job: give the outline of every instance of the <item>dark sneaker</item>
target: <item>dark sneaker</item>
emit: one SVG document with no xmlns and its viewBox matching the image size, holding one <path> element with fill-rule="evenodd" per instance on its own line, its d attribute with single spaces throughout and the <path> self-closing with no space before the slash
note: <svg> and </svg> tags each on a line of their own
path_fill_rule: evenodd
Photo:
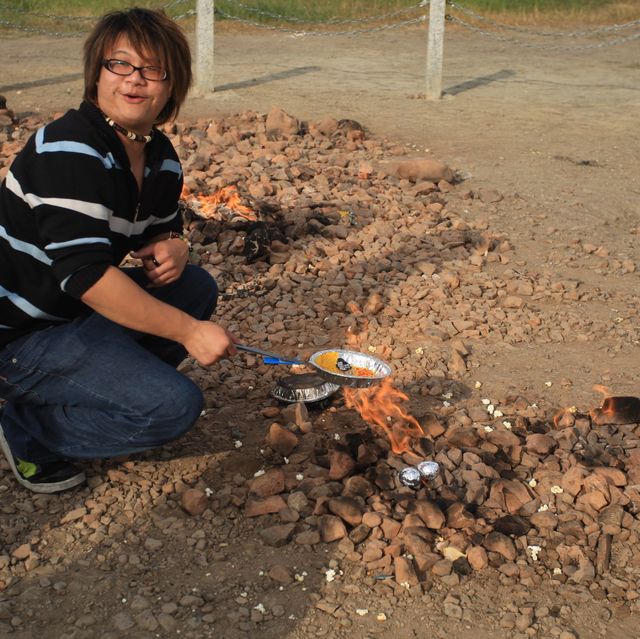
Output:
<svg viewBox="0 0 640 639">
<path fill-rule="evenodd" d="M 0 446 L 18 482 L 30 490 L 37 493 L 53 493 L 61 491 L 77 486 L 86 480 L 85 473 L 74 465 L 63 461 L 58 461 L 43 463 L 32 463 L 13 456 L 0 426 Z"/>
</svg>

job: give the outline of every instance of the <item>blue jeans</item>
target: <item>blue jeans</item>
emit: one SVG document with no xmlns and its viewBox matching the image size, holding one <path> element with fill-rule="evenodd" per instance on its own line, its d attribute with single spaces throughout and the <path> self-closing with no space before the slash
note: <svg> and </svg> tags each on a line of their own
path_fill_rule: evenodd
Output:
<svg viewBox="0 0 640 639">
<path fill-rule="evenodd" d="M 2 429 L 14 455 L 31 462 L 45 462 L 63 459 L 87 459 L 126 455 L 156 447 L 178 438 L 193 426 L 202 411 L 203 399 L 201 391 L 191 380 L 174 370 L 187 353 L 180 344 L 125 328 L 92 311 L 66 324 L 52 326 L 17 339 L 0 351 L 0 396 L 6 400 L 1 420 Z M 151 295 L 199 319 L 209 319 L 216 306 L 217 286 L 212 277 L 199 267 L 188 264 L 182 276 L 177 282 L 162 287 L 146 289 Z M 127 268 L 122 270 L 143 287 L 148 281 L 140 268 Z"/>
</svg>

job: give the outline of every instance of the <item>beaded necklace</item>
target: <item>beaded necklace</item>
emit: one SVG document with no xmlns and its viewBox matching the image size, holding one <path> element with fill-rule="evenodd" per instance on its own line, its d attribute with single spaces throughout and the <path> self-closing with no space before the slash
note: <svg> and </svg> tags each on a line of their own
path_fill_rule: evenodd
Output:
<svg viewBox="0 0 640 639">
<path fill-rule="evenodd" d="M 153 136 L 153 130 L 147 135 L 141 135 L 131 131 L 123 127 L 117 123 L 111 118 L 104 113 L 105 112 L 100 111 L 108 125 L 118 132 L 125 136 L 129 139 L 133 141 L 143 143 L 147 143 L 151 141 Z"/>
</svg>

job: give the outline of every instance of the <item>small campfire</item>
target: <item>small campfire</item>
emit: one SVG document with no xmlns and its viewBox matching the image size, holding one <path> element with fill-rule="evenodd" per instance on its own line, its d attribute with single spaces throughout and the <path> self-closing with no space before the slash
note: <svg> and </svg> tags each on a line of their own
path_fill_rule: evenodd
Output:
<svg viewBox="0 0 640 639">
<path fill-rule="evenodd" d="M 229 218 L 234 219 L 238 217 L 250 222 L 258 222 L 258 217 L 254 210 L 242 203 L 242 199 L 236 187 L 232 185 L 221 188 L 210 195 L 200 195 L 192 193 L 185 184 L 180 197 L 203 218 L 212 219 Z"/>
</svg>

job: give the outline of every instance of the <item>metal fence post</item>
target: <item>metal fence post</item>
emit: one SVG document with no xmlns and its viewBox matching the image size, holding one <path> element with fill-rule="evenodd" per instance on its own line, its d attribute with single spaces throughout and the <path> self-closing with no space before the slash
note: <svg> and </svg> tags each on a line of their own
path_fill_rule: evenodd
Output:
<svg viewBox="0 0 640 639">
<path fill-rule="evenodd" d="M 208 93 L 214 91 L 214 0 L 197 0 L 196 33 L 196 70 L 195 74 L 196 86 L 196 90 L 200 93 Z"/>
<path fill-rule="evenodd" d="M 428 30 L 427 59 L 426 80 L 426 96 L 427 100 L 437 100 L 441 98 L 442 92 L 442 78 L 443 48 L 446 0 L 430 0 L 430 8 Z"/>
</svg>

